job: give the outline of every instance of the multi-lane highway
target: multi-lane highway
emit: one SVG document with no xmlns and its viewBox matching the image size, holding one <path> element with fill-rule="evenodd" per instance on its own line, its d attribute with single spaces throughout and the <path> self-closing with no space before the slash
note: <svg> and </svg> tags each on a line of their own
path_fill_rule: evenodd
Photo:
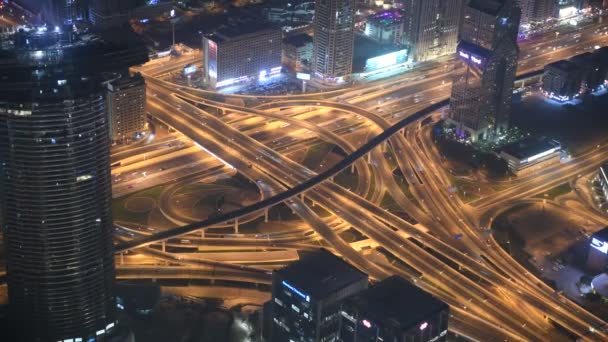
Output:
<svg viewBox="0 0 608 342">
<path fill-rule="evenodd" d="M 173 84 L 162 79 L 163 75 L 180 69 L 179 63 L 158 62 L 141 68 L 149 83 L 149 108 L 153 116 L 191 139 L 217 160 L 233 168 L 256 183 L 264 195 L 259 203 L 205 221 L 153 234 L 119 244 L 118 250 L 156 251 L 155 257 L 171 258 L 174 263 L 191 265 L 197 262 L 187 257 L 141 247 L 164 241 L 163 245 L 171 243 L 171 238 L 262 211 L 281 202 L 287 204 L 316 234 L 289 235 L 283 242 L 279 236 L 267 236 L 266 244 L 279 248 L 297 248 L 311 239 L 322 239 L 337 253 L 377 279 L 393 274 L 401 274 L 451 305 L 455 318 L 451 329 L 476 340 L 496 340 L 497 336 L 511 340 L 561 341 L 569 339 L 552 322 L 587 340 L 599 340 L 608 338 L 600 329 L 606 323 L 567 299 L 556 295 L 554 290 L 529 273 L 498 246 L 480 227 L 487 227 L 488 215 L 483 214 L 511 202 L 525 199 L 570 179 L 582 170 L 592 169 L 606 157 L 606 146 L 575 158 L 570 164 L 545 170 L 538 177 L 516 181 L 507 185 L 506 189 L 467 205 L 450 192 L 450 179 L 428 137 L 420 129 L 422 120 L 446 105 L 449 93 L 451 68 L 449 60 L 443 64 L 431 63 L 390 79 L 359 84 L 350 88 L 317 94 L 266 97 L 262 96 L 223 95 Z M 553 39 L 523 44 L 519 73 L 524 74 L 541 68 L 546 62 L 564 58 L 589 50 L 608 41 L 605 26 L 597 25 Z M 260 124 L 277 121 L 286 123 L 290 128 L 279 131 L 268 124 L 262 131 L 290 135 L 289 146 L 306 147 L 314 138 L 340 147 L 347 155 L 343 160 L 318 173 L 290 159 L 288 152 L 277 139 L 254 139 Z M 374 242 L 400 263 L 390 264 L 369 260 L 342 240 L 336 232 L 337 228 L 350 226 Z M 334 183 L 331 178 L 353 163 L 361 180 L 356 189 L 350 191 Z M 208 246 L 212 241 L 229 246 L 264 245 L 264 237 L 249 237 L 222 241 L 189 238 L 190 246 Z M 388 193 L 418 224 L 414 225 L 382 208 L 380 201 Z M 411 194 L 407 196 L 393 177 L 395 166 L 407 180 Z M 319 205 L 332 214 L 332 223 L 311 210 L 311 205 Z M 239 99 L 261 104 L 255 108 L 237 105 L 225 99 Z M 210 276 L 202 270 L 192 277 Z M 450 237 L 460 234 L 465 238 L 456 241 Z M 222 276 L 239 277 L 228 270 Z M 219 107 L 224 116 L 214 114 Z M 173 268 L 168 274 L 180 273 Z M 145 269 L 141 276 L 149 276 Z M 184 61 L 191 62 L 189 55 Z"/>
</svg>

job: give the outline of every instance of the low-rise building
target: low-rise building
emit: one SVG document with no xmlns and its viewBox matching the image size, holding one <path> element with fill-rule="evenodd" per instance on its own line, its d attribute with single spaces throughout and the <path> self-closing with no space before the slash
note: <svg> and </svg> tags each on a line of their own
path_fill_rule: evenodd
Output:
<svg viewBox="0 0 608 342">
<path fill-rule="evenodd" d="M 340 310 L 340 335 L 338 341 L 345 342 L 368 341 L 372 342 L 388 341 L 403 342 L 408 341 L 435 342 L 446 341 L 449 315 L 449 306 L 438 299 L 427 293 L 398 276 L 392 276 L 361 292 L 346 299 Z"/>
<path fill-rule="evenodd" d="M 107 86 L 108 90 L 106 100 L 111 124 L 110 129 L 112 141 L 120 143 L 128 143 L 134 140 L 146 130 L 147 124 L 145 108 L 146 100 L 146 88 L 145 81 L 141 74 L 137 73 L 132 76 L 125 76 L 111 82 Z"/>
<path fill-rule="evenodd" d="M 561 144 L 557 141 L 546 138 L 527 138 L 507 145 L 502 148 L 500 152 L 500 157 L 507 162 L 509 170 L 516 176 L 525 176 L 554 164 L 559 163 L 561 154 Z"/>
<path fill-rule="evenodd" d="M 587 268 L 588 270 L 597 274 L 598 273 L 605 271 L 608 264 L 608 226 L 592 234 L 590 241 L 587 258 Z"/>
<path fill-rule="evenodd" d="M 545 66 L 544 71 L 542 89 L 544 95 L 550 98 L 561 102 L 565 101 L 569 101 L 579 96 L 581 89 L 581 85 L 583 78 L 583 70 L 573 62 L 566 60 L 561 60 Z"/>
<path fill-rule="evenodd" d="M 303 257 L 298 261 L 273 273 L 272 290 L 272 307 L 270 311 L 272 315 L 270 341 L 336 341 L 338 330 L 340 305 L 345 298 L 368 288 L 368 276 L 331 253 L 323 249 Z"/>
<path fill-rule="evenodd" d="M 206 84 L 213 88 L 218 88 L 257 78 L 262 79 L 281 72 L 282 35 L 280 30 L 269 25 L 251 20 L 242 20 L 223 25 L 212 33 L 204 36 L 202 41 L 203 47 L 203 58 L 204 76 Z"/>
<path fill-rule="evenodd" d="M 283 65 L 292 70 L 297 71 L 302 71 L 310 67 L 310 64 L 312 60 L 313 52 L 313 40 L 311 36 L 305 33 L 293 35 L 283 38 Z"/>
</svg>

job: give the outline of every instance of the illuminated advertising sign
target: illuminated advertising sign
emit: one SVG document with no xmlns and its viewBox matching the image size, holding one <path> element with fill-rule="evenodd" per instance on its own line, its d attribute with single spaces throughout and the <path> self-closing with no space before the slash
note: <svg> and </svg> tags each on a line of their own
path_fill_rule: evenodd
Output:
<svg viewBox="0 0 608 342">
<path fill-rule="evenodd" d="M 577 14 L 578 10 L 573 6 L 569 6 L 571 7 L 565 7 L 560 9 L 559 12 L 559 18 L 561 19 L 573 16 Z"/>
<path fill-rule="evenodd" d="M 591 247 L 592 247 L 601 252 L 604 254 L 608 254 L 608 244 L 594 237 L 592 237 L 591 243 Z"/>
<path fill-rule="evenodd" d="M 191 64 L 186 66 L 183 71 L 184 75 L 189 75 L 194 74 L 197 70 L 197 69 L 196 65 Z"/>
<path fill-rule="evenodd" d="M 463 58 L 464 59 L 469 60 L 478 65 L 481 65 L 482 61 L 482 57 L 478 57 L 467 52 L 460 50 L 458 52 L 459 56 Z"/>
<path fill-rule="evenodd" d="M 535 155 L 528 158 L 522 161 L 522 163 L 531 162 L 532 162 L 539 159 L 549 155 L 559 150 L 560 148 L 561 147 L 556 147 L 554 148 L 553 148 Z"/>
<path fill-rule="evenodd" d="M 304 299 L 308 302 L 310 302 L 310 297 L 307 295 L 303 293 L 291 285 L 284 281 L 282 281 L 282 285 L 284 286 L 296 294 Z"/>
<path fill-rule="evenodd" d="M 384 68 L 407 62 L 407 49 L 400 50 L 380 56 L 371 58 L 366 61 L 365 71 L 373 71 Z"/>
<path fill-rule="evenodd" d="M 304 80 L 309 80 L 311 79 L 311 75 L 307 73 L 297 73 L 296 75 L 297 79 Z"/>
</svg>

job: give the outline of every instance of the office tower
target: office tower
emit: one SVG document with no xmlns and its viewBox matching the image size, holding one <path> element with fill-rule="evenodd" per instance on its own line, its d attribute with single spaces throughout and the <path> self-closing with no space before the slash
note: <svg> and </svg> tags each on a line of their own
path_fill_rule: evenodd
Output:
<svg viewBox="0 0 608 342">
<path fill-rule="evenodd" d="M 132 141 L 139 137 L 146 129 L 146 114 L 145 110 L 146 94 L 146 87 L 144 79 L 139 73 L 130 76 L 125 73 L 122 77 L 107 84 L 108 91 L 107 96 L 107 106 L 110 119 L 110 133 L 112 141 L 122 143 L 127 143 Z"/>
<path fill-rule="evenodd" d="M 403 43 L 409 47 L 412 60 L 417 61 L 425 61 L 455 53 L 458 42 L 458 33 L 462 15 L 464 0 L 406 0 L 404 3 L 404 10 L 406 16 L 403 35 Z"/>
<path fill-rule="evenodd" d="M 84 41 L 76 33 L 42 29 L 22 30 L 11 37 L 2 36 L 0 60 L 0 154 L 0 205 L 5 246 L 10 317 L 21 341 L 101 341 L 115 330 L 115 299 L 113 295 L 114 265 L 113 259 L 108 119 L 105 104 L 102 73 L 120 70 L 147 61 L 147 52 L 143 46 L 126 42 L 110 42 L 87 35 Z"/>
<path fill-rule="evenodd" d="M 249 80 L 257 77 L 261 79 L 280 74 L 281 70 L 282 40 L 281 31 L 264 23 L 250 20 L 244 20 L 225 25 L 217 29 L 214 33 L 204 36 L 202 40 L 203 50 L 203 64 L 206 82 L 210 87 L 218 88 Z"/>
<path fill-rule="evenodd" d="M 313 47 L 313 73 L 314 77 L 326 83 L 334 84 L 342 82 L 351 75 L 352 71 L 354 40 L 354 30 L 355 0 L 316 0 L 315 5 L 315 15 L 313 23 L 314 30 Z"/>
<path fill-rule="evenodd" d="M 275 342 L 291 341 L 298 342 L 307 342 L 334 341 L 337 336 L 341 301 L 345 298 L 367 288 L 369 277 L 324 249 L 304 256 L 298 261 L 273 273 L 272 292 L 272 314 L 271 337 L 270 341 Z"/>
<path fill-rule="evenodd" d="M 364 341 L 368 342 L 393 341 L 411 341 L 432 342 L 446 341 L 449 315 L 449 306 L 441 301 L 398 276 L 392 276 L 363 291 L 345 299 L 340 311 L 340 333 L 338 341 L 343 342 L 353 342 Z"/>
<path fill-rule="evenodd" d="M 138 4 L 138 0 L 90 0 L 89 11 L 89 19 L 96 27 L 105 28 L 117 26 L 121 26 L 127 24 Z"/>
<path fill-rule="evenodd" d="M 520 10 L 514 0 L 472 0 L 466 7 L 460 42 L 457 49 L 459 59 L 454 74 L 448 122 L 456 126 L 457 134 L 474 142 L 480 139 L 487 140 L 495 139 L 508 127 L 514 83 L 516 74 L 519 51 L 517 44 L 517 38 L 520 16 Z"/>
</svg>

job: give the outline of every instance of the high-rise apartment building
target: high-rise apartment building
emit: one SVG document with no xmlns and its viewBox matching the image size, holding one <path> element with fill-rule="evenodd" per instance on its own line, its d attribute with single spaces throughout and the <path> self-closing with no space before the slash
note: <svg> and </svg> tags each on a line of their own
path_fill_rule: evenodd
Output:
<svg viewBox="0 0 608 342">
<path fill-rule="evenodd" d="M 106 40 L 82 40 L 70 31 L 36 29 L 28 32 L 23 31 L 1 39 L 0 82 L 0 206 L 5 246 L 10 318 L 20 341 L 103 341 L 116 330 L 115 299 L 113 293 L 114 267 L 112 237 L 111 194 L 109 155 L 109 125 L 105 102 L 102 73 L 120 70 L 147 61 L 147 51 L 139 44 L 110 43 Z"/>
<path fill-rule="evenodd" d="M 313 24 L 314 29 L 313 48 L 313 56 L 312 67 L 314 77 L 324 82 L 331 83 L 340 83 L 350 76 L 352 72 L 354 41 L 355 0 L 316 0 L 315 5 L 315 14 Z"/>
<path fill-rule="evenodd" d="M 146 114 L 145 110 L 146 94 L 146 87 L 144 78 L 138 73 L 130 77 L 126 72 L 122 77 L 107 84 L 108 91 L 107 96 L 107 106 L 110 119 L 110 130 L 112 142 L 127 143 L 134 140 L 146 130 Z"/>
<path fill-rule="evenodd" d="M 458 33 L 463 10 L 464 0 L 406 0 L 404 3 L 405 19 L 403 37 L 403 43 L 409 47 L 411 58 L 415 61 L 427 61 L 442 56 L 451 54 L 455 52 L 458 42 Z"/>
<path fill-rule="evenodd" d="M 270 341 L 275 342 L 293 341 L 298 342 L 309 342 L 336 341 L 339 330 L 339 310 L 343 299 L 368 287 L 368 276 L 324 249 L 306 256 L 284 268 L 273 273 L 271 314 L 272 318 L 270 337 Z"/>
<path fill-rule="evenodd" d="M 471 0 L 465 8 L 464 20 L 461 35 L 461 40 L 457 49 L 459 60 L 454 73 L 448 123 L 455 124 L 458 134 L 473 141 L 481 139 L 493 139 L 508 128 L 513 90 L 517 67 L 519 51 L 517 37 L 520 20 L 520 10 L 515 0 Z"/>
</svg>

